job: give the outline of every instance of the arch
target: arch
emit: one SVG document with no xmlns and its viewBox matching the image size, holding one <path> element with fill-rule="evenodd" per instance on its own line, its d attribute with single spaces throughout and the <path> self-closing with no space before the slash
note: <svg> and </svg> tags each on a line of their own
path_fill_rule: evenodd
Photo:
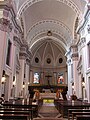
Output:
<svg viewBox="0 0 90 120">
<path fill-rule="evenodd" d="M 28 9 L 28 7 L 33 6 L 31 5 L 38 3 L 36 2 L 41 2 L 45 0 L 28 0 L 24 2 L 20 8 L 17 14 L 18 19 L 22 14 L 22 13 Z M 80 10 L 75 3 L 71 0 L 55 0 L 62 3 L 63 3 L 67 5 L 71 8 L 73 8 L 71 9 L 75 11 L 75 14 L 76 12 L 79 17 L 80 13 Z"/>
</svg>

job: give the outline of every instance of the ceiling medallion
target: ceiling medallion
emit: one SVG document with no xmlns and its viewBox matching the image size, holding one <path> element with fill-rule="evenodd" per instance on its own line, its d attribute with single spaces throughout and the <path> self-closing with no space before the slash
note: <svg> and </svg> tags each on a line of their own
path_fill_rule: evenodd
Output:
<svg viewBox="0 0 90 120">
<path fill-rule="evenodd" d="M 48 36 L 52 36 L 52 32 L 50 31 L 48 31 L 47 34 Z"/>
</svg>

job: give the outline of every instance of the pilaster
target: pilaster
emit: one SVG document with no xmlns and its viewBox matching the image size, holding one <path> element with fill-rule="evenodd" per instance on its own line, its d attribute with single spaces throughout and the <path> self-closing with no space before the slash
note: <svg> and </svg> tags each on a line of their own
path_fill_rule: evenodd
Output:
<svg viewBox="0 0 90 120">
<path fill-rule="evenodd" d="M 77 45 L 73 45 L 72 47 L 71 45 L 71 51 L 72 55 L 71 53 L 72 63 L 72 67 L 73 65 L 72 71 L 73 77 L 72 75 L 73 79 L 74 85 L 74 90 L 76 93 L 76 94 L 78 98 L 79 85 L 78 74 L 77 70 L 78 60 L 78 49 Z"/>
<path fill-rule="evenodd" d="M 73 83 L 72 76 L 72 64 L 71 53 L 70 49 L 69 49 L 66 54 L 67 60 L 67 70 L 68 78 L 67 76 L 68 80 L 68 94 L 69 96 L 72 95 L 72 81 Z"/>
</svg>

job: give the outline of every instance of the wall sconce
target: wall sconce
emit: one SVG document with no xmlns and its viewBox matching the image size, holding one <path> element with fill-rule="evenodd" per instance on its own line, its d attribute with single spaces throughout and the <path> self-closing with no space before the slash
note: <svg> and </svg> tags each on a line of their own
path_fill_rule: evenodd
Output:
<svg viewBox="0 0 90 120">
<path fill-rule="evenodd" d="M 13 81 L 13 88 L 16 84 L 16 81 Z"/>
<path fill-rule="evenodd" d="M 15 76 L 13 76 L 13 87 L 16 85 Z"/>
<path fill-rule="evenodd" d="M 25 82 L 23 82 L 23 90 L 25 87 Z"/>
<path fill-rule="evenodd" d="M 30 84 L 28 81 L 28 86 Z"/>
<path fill-rule="evenodd" d="M 3 69 L 2 80 L 1 78 L 1 83 L 4 84 L 6 79 L 5 75 L 5 71 Z"/>
<path fill-rule="evenodd" d="M 82 79 L 82 87 L 86 87 L 85 86 L 84 76 Z"/>
<path fill-rule="evenodd" d="M 74 89 L 74 81 L 72 84 L 72 89 Z"/>
</svg>

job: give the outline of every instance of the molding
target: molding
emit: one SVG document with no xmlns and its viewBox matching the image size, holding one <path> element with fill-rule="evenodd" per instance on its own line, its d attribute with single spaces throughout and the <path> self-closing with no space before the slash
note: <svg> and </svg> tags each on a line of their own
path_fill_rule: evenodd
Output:
<svg viewBox="0 0 90 120">
<path fill-rule="evenodd" d="M 10 23 L 10 21 L 9 20 L 4 18 L 0 18 L 0 30 L 3 31 L 8 32 L 9 28 L 8 30 Z"/>
<path fill-rule="evenodd" d="M 20 18 L 20 17 L 24 11 L 28 9 L 28 7 L 29 7 L 39 2 L 43 2 L 45 0 L 28 0 L 24 2 L 20 8 L 17 14 L 17 17 Z M 57 2 L 63 3 L 68 6 L 80 17 L 80 10 L 76 4 L 71 0 L 54 0 Z"/>
<path fill-rule="evenodd" d="M 19 25 L 17 24 L 15 12 L 14 13 L 13 7 L 7 5 L 7 3 L 3 4 L 5 3 L 1 4 L 0 5 L 0 9 L 4 9 L 10 12 L 12 16 L 12 21 L 15 27 L 15 29 L 16 27 L 20 34 L 21 32 L 22 34 L 22 31 Z"/>
<path fill-rule="evenodd" d="M 81 25 L 77 30 L 77 33 L 79 33 L 83 30 L 87 23 L 90 15 L 90 5 L 88 5 L 87 8 L 86 14 L 85 14 L 83 23 Z"/>
<path fill-rule="evenodd" d="M 26 64 L 29 65 L 30 65 L 30 60 L 28 59 L 26 59 Z"/>
<path fill-rule="evenodd" d="M 87 76 L 88 75 L 90 74 L 90 68 L 88 68 L 86 72 Z"/>
<path fill-rule="evenodd" d="M 20 54 L 19 52 L 20 59 L 30 60 L 32 55 L 31 54 L 29 50 L 28 49 L 28 45 L 24 43 L 21 47 L 20 50 Z"/>
<path fill-rule="evenodd" d="M 20 47 L 22 44 L 20 40 L 21 39 L 16 36 L 13 37 L 14 45 L 18 46 L 17 45 Z"/>
<path fill-rule="evenodd" d="M 33 32 L 31 31 L 36 30 L 34 29 L 38 27 L 36 26 L 43 26 L 45 24 L 50 24 L 52 26 L 53 23 L 56 27 L 56 25 L 60 28 L 65 30 L 67 34 L 69 34 L 68 38 L 69 36 L 72 41 L 73 37 L 72 39 L 72 33 L 68 27 L 62 22 L 54 20 L 43 20 L 41 21 L 40 21 L 35 24 L 28 30 L 26 39 L 28 39 L 28 38 L 30 34 L 30 32 Z M 32 37 L 33 38 L 30 38 L 31 41 L 37 37 L 37 36 L 41 34 L 41 35 L 44 34 L 46 35 L 44 36 L 47 36 L 47 32 L 50 30 L 52 33 L 52 37 L 54 33 L 55 34 L 59 35 L 59 33 L 62 37 L 62 38 L 66 40 L 67 39 L 69 39 L 65 37 L 62 32 L 59 32 L 59 30 L 54 30 L 52 27 L 51 29 L 49 28 L 45 29 L 47 28 L 43 29 L 42 29 L 34 34 Z M 50 37 L 49 35 L 48 37 Z M 70 41 L 69 40 L 69 42 L 70 42 Z"/>
</svg>

